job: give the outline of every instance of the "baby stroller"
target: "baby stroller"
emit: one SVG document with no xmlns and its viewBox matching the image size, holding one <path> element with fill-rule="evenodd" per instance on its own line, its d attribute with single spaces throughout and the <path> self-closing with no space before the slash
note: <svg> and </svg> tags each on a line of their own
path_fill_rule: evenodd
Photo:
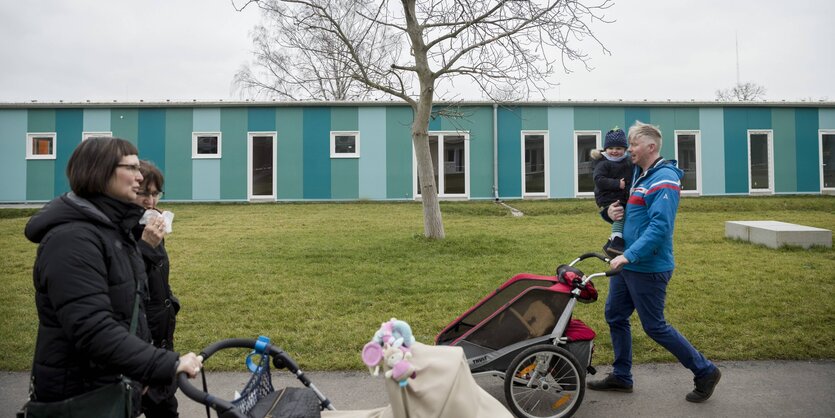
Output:
<svg viewBox="0 0 835 418">
<path fill-rule="evenodd" d="M 597 273 L 586 276 L 574 266 L 582 260 L 595 257 L 608 264 L 610 258 L 594 253 L 586 253 L 569 263 L 558 266 L 554 277 L 520 273 L 510 279 L 448 325 L 435 339 L 436 345 L 462 346 L 471 371 L 475 375 L 490 375 L 502 378 L 507 402 L 514 415 L 520 418 L 569 417 L 577 411 L 584 397 L 586 373 L 594 374 L 595 370 L 591 363 L 595 332 L 578 319 L 572 319 L 572 312 L 577 302 L 591 303 L 597 300 L 597 292 L 592 282 L 593 278 L 614 275 L 617 271 Z"/>
<path fill-rule="evenodd" d="M 244 348 L 253 350 L 246 359 L 251 373 L 249 380 L 237 399 L 230 401 L 221 399 L 208 393 L 204 373 L 203 390 L 194 388 L 185 374 L 178 375 L 178 385 L 186 396 L 207 407 L 207 417 L 211 407 L 222 418 L 403 418 L 433 417 L 442 418 L 511 418 L 510 414 L 499 401 L 478 386 L 470 371 L 462 349 L 454 346 L 431 346 L 415 342 L 409 347 L 412 355 L 410 362 L 414 372 L 405 386 L 394 379 L 386 377 L 382 386 L 387 393 L 390 405 L 368 410 L 336 410 L 328 399 L 305 375 L 287 354 L 263 336 L 259 340 L 245 339 L 220 340 L 203 350 L 204 362 L 218 351 L 229 348 Z M 277 390 L 273 388 L 270 367 L 271 363 L 276 368 L 285 368 L 303 383 L 305 387 L 288 387 Z M 392 370 L 386 361 L 382 361 L 383 372 Z"/>
</svg>

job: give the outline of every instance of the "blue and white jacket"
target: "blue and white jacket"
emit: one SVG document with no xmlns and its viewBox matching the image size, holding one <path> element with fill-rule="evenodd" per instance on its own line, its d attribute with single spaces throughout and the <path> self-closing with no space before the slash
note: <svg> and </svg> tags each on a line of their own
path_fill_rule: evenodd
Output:
<svg viewBox="0 0 835 418">
<path fill-rule="evenodd" d="M 683 176 L 683 171 L 676 167 L 676 161 L 659 159 L 644 173 L 639 165 L 634 167 L 632 186 L 627 204 L 623 234 L 626 246 L 624 255 L 630 262 L 623 267 L 627 270 L 645 273 L 672 271 L 675 267 L 673 252 L 673 232 L 680 195 L 680 181 Z"/>
</svg>

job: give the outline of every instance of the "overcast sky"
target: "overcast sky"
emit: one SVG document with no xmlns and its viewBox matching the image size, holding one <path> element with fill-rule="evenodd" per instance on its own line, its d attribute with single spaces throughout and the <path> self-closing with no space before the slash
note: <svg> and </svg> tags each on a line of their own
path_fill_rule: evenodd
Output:
<svg viewBox="0 0 835 418">
<path fill-rule="evenodd" d="M 18 1 L 1 0 L 0 13 L 0 102 L 96 101 L 241 100 L 230 84 L 237 69 L 251 59 L 250 29 L 260 21 L 259 9 L 252 7 L 236 13 L 229 0 L 53 0 Z M 581 44 L 590 57 L 591 72 L 578 63 L 570 65 L 574 72 L 554 76 L 560 87 L 550 90 L 548 100 L 713 100 L 716 89 L 731 87 L 737 80 L 736 38 L 739 46 L 739 74 L 742 82 L 752 81 L 767 88 L 767 100 L 835 99 L 835 0 L 618 0 L 606 15 L 617 22 L 591 27 L 612 55 L 605 55 L 593 42 Z M 479 95 L 471 94 L 460 99 L 482 99 Z"/>
</svg>

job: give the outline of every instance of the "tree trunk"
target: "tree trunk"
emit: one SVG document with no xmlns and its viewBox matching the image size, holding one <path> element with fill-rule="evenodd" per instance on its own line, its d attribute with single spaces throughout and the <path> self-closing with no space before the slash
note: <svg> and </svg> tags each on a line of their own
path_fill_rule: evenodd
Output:
<svg viewBox="0 0 835 418">
<path fill-rule="evenodd" d="M 428 141 L 428 126 L 432 103 L 431 99 L 427 101 L 422 100 L 417 103 L 412 129 L 412 141 L 416 156 L 417 168 L 424 218 L 424 236 L 432 239 L 445 239 L 445 233 L 439 203 L 437 186 L 434 179 L 434 166 Z"/>
</svg>

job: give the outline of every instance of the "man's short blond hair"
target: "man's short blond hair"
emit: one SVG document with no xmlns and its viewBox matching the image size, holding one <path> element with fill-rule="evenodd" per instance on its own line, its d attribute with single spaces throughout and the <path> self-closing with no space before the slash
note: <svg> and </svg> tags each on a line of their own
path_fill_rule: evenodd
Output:
<svg viewBox="0 0 835 418">
<path fill-rule="evenodd" d="M 628 139 L 630 142 L 634 139 L 642 137 L 652 140 L 656 145 L 659 152 L 660 152 L 662 145 L 662 135 L 659 127 L 654 125 L 644 123 L 640 121 L 636 120 L 634 124 L 629 128 L 628 135 Z"/>
</svg>

